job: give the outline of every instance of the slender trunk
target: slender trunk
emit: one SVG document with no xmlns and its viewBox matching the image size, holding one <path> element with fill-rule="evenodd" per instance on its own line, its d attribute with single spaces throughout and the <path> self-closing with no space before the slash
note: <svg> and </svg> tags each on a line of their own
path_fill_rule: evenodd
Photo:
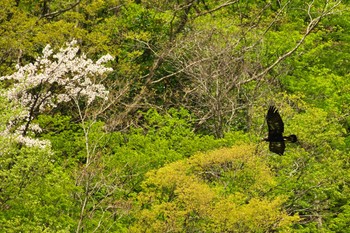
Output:
<svg viewBox="0 0 350 233">
<path fill-rule="evenodd" d="M 84 219 L 84 215 L 86 207 L 88 201 L 89 191 L 89 182 L 90 184 L 89 180 L 90 176 L 88 174 L 88 179 L 86 181 L 85 189 L 84 198 L 81 208 L 80 215 L 77 228 L 76 231 L 76 233 L 79 233 L 81 228 L 82 228 L 82 223 Z"/>
<path fill-rule="evenodd" d="M 88 201 L 89 197 L 90 179 L 91 175 L 89 171 L 90 159 L 89 135 L 89 130 L 90 126 L 86 126 L 85 117 L 85 116 L 79 106 L 79 102 L 76 100 L 75 102 L 77 106 L 84 134 L 85 144 L 86 154 L 86 158 L 85 167 L 83 173 L 82 178 L 84 182 L 85 189 L 84 194 L 84 198 L 81 206 L 80 215 L 77 228 L 75 233 L 79 233 L 82 227 L 82 224 L 84 219 L 85 211 Z"/>
</svg>

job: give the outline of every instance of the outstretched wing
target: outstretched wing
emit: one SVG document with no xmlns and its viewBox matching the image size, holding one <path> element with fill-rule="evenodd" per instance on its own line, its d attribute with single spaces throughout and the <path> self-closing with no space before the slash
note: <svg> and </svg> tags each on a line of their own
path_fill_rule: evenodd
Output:
<svg viewBox="0 0 350 233">
<path fill-rule="evenodd" d="M 269 149 L 270 151 L 280 155 L 284 155 L 283 154 L 285 150 L 285 143 L 283 140 L 281 141 L 276 142 L 270 141 L 269 145 Z"/>
<path fill-rule="evenodd" d="M 279 141 L 278 139 L 280 138 L 283 140 L 284 124 L 280 115 L 278 112 L 278 111 L 274 106 L 270 106 L 267 113 L 266 117 L 268 128 L 268 136 L 270 140 L 272 140 L 277 139 L 277 141 Z"/>
</svg>

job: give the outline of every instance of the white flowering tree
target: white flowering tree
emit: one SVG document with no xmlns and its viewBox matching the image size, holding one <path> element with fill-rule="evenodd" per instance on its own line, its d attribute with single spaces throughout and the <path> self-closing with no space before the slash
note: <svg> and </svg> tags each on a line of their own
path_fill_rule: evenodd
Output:
<svg viewBox="0 0 350 233">
<path fill-rule="evenodd" d="M 75 175 L 75 186 L 81 186 L 80 191 L 75 194 L 80 205 L 80 213 L 77 220 L 77 233 L 82 229 L 83 222 L 87 213 L 87 206 L 89 202 L 94 203 L 94 188 L 98 190 L 100 186 L 93 182 L 94 179 L 98 180 L 98 173 L 96 168 L 99 164 L 96 148 L 90 138 L 90 131 L 97 118 L 99 112 L 92 111 L 92 105 L 98 99 L 106 102 L 108 100 L 109 92 L 102 83 L 107 74 L 112 71 L 112 68 L 105 67 L 105 63 L 114 58 L 109 55 L 102 56 L 99 60 L 95 62 L 87 58 L 85 54 L 78 55 L 79 48 L 74 40 L 55 53 L 53 49 L 48 44 L 43 50 L 42 55 L 37 58 L 35 62 L 22 66 L 18 65 L 16 72 L 11 75 L 0 77 L 0 80 L 10 87 L 2 92 L 2 98 L 6 98 L 13 105 L 22 110 L 17 114 L 11 117 L 1 135 L 5 138 L 11 138 L 24 145 L 38 149 L 43 148 L 48 148 L 49 142 L 32 137 L 41 130 L 40 126 L 33 123 L 38 116 L 54 109 L 61 104 L 72 102 L 77 111 L 84 134 L 85 152 L 86 159 L 82 167 L 78 166 Z"/>
<path fill-rule="evenodd" d="M 85 117 L 80 103 L 84 100 L 84 110 L 88 108 L 96 98 L 108 99 L 108 91 L 100 82 L 107 72 L 112 71 L 112 68 L 105 67 L 104 63 L 114 58 L 110 55 L 106 55 L 102 57 L 96 62 L 86 58 L 85 54 L 78 56 L 79 47 L 75 45 L 77 40 L 73 40 L 64 47 L 60 49 L 56 54 L 49 44 L 43 50 L 43 54 L 37 58 L 35 62 L 23 66 L 17 65 L 17 71 L 11 75 L 0 77 L 1 81 L 9 80 L 12 85 L 3 93 L 12 103 L 22 107 L 23 111 L 11 119 L 6 130 L 2 133 L 12 137 L 22 144 L 29 146 L 36 146 L 43 147 L 49 144 L 47 141 L 40 140 L 30 137 L 30 133 L 40 132 L 40 126 L 31 123 L 38 115 L 46 111 L 54 109 L 59 104 L 65 102 L 73 101 L 78 110 L 79 115 L 82 121 Z"/>
</svg>

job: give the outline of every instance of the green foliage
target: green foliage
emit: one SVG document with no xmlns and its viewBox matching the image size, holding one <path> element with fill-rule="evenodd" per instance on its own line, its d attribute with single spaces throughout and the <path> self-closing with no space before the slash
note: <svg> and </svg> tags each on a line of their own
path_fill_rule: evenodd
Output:
<svg viewBox="0 0 350 233">
<path fill-rule="evenodd" d="M 70 174 L 59 167 L 55 166 L 55 159 L 51 150 L 34 147 L 30 148 L 18 145 L 2 134 L 0 137 L 0 177 L 1 181 L 0 186 L 0 224 L 3 231 L 10 232 L 40 232 L 44 231 L 51 232 L 70 231 L 75 223 L 74 219 L 76 213 L 75 204 L 72 197 L 73 192 L 76 188 Z M 7 122 L 9 115 L 16 113 L 8 106 L 12 106 L 2 99 L 1 104 L 6 104 L 8 108 L 1 108 L 1 125 L 3 126 Z"/>
<path fill-rule="evenodd" d="M 187 110 L 183 109 L 178 110 L 174 109 L 170 109 L 166 115 L 160 115 L 156 110 L 150 110 L 144 115 L 145 121 L 143 124 L 144 129 L 145 129 L 150 140 L 156 141 L 161 140 L 166 140 L 168 144 L 168 148 L 174 150 L 183 156 L 189 156 L 198 151 L 204 151 L 218 146 L 218 141 L 214 140 L 214 138 L 209 136 L 202 136 L 195 133 L 193 127 L 194 120 L 192 120 L 193 117 L 189 114 Z"/>
<path fill-rule="evenodd" d="M 290 68 L 288 74 L 281 81 L 285 88 L 291 92 L 305 95 L 304 99 L 309 103 L 328 111 L 340 113 L 348 114 L 348 109 L 343 105 L 349 101 L 348 88 L 349 90 L 348 79 L 348 73 L 347 69 L 349 60 L 349 54 L 345 52 L 349 49 L 349 37 L 342 32 L 349 30 L 349 23 L 343 20 L 348 16 L 348 11 L 344 11 L 344 14 L 325 19 L 321 24 L 319 31 L 313 35 L 309 37 L 303 49 L 303 52 L 288 62 Z"/>
<path fill-rule="evenodd" d="M 69 166 L 70 163 L 72 165 L 78 162 L 84 161 L 85 155 L 86 154 L 82 154 L 84 150 L 83 132 L 79 124 L 72 122 L 71 117 L 58 114 L 53 116 L 47 115 L 40 115 L 37 122 L 43 130 L 40 135 L 41 138 L 49 140 L 51 143 L 53 151 L 55 151 L 55 156 L 57 160 L 61 163 L 65 163 Z"/>
<path fill-rule="evenodd" d="M 347 204 L 341 207 L 341 211 L 335 218 L 331 219 L 330 224 L 330 229 L 335 232 L 347 232 L 350 230 L 349 226 L 350 226 L 349 218 L 350 220 L 350 208 L 349 204 Z"/>
<path fill-rule="evenodd" d="M 2 33 L 0 40 L 0 55 L 1 59 L 0 66 L 0 75 L 8 74 L 13 67 L 7 65 L 9 64 L 13 64 L 18 56 L 20 55 L 21 51 L 32 55 L 32 44 L 29 42 L 31 38 L 28 32 L 35 24 L 35 18 L 31 17 L 24 12 L 14 7 L 14 1 L 10 0 L 6 0 L 2 2 L 2 6 L 0 12 L 0 30 Z"/>
</svg>

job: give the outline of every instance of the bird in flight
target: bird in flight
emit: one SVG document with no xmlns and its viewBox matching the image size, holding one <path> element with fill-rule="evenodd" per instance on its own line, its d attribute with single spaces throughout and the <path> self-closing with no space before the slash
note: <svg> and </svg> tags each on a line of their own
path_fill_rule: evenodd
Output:
<svg viewBox="0 0 350 233">
<path fill-rule="evenodd" d="M 278 111 L 275 107 L 276 106 L 270 106 L 267 113 L 266 118 L 267 123 L 268 127 L 268 137 L 263 140 L 269 142 L 269 149 L 270 151 L 280 155 L 283 155 L 286 146 L 285 145 L 285 141 L 291 142 L 293 143 L 297 142 L 297 136 L 293 134 L 289 136 L 283 136 L 284 128 L 284 124 L 280 115 Z"/>
</svg>

